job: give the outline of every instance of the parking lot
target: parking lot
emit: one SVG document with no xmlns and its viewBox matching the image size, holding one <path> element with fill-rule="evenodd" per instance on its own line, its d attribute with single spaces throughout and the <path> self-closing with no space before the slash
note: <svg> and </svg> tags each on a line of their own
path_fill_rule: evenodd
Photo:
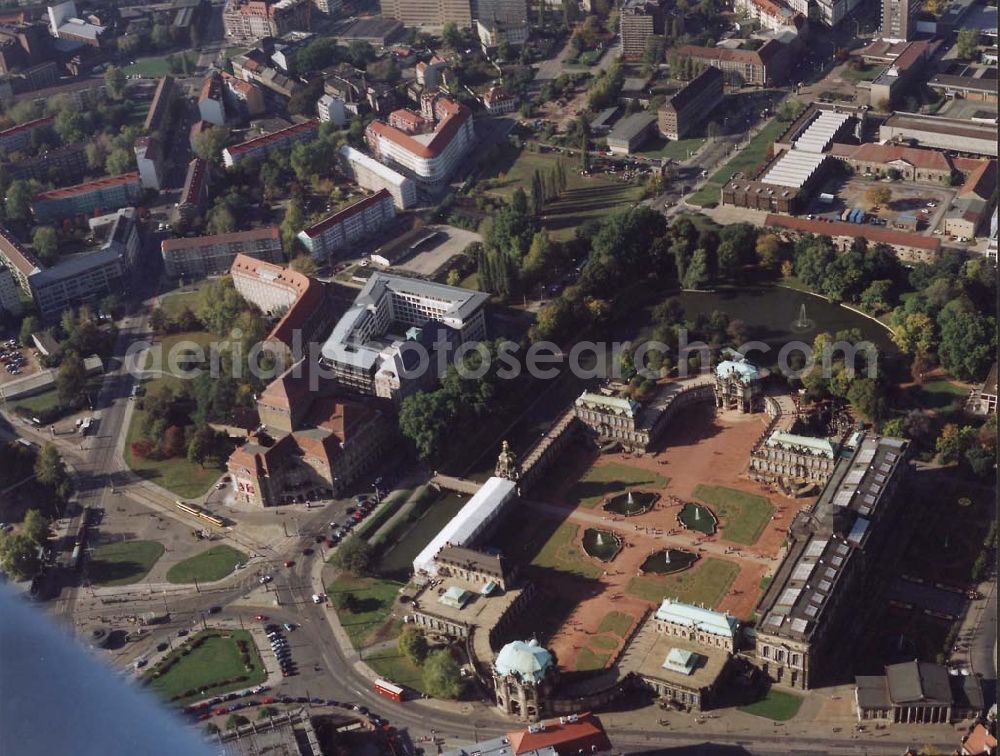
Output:
<svg viewBox="0 0 1000 756">
<path fill-rule="evenodd" d="M 840 180 L 828 182 L 819 192 L 834 195 L 834 201 L 824 203 L 819 198 L 818 192 L 807 212 L 835 220 L 840 220 L 844 210 L 855 208 L 867 210 L 868 206 L 865 195 L 869 188 L 882 185 L 891 191 L 892 198 L 888 205 L 880 208 L 869 222 L 883 220 L 886 228 L 892 228 L 895 221 L 904 213 L 915 213 L 918 221 L 917 232 L 926 235 L 931 235 L 941 222 L 956 193 L 955 189 L 949 187 L 931 186 L 899 181 L 893 182 L 875 181 L 860 177 L 853 177 L 845 182 Z"/>
<path fill-rule="evenodd" d="M 21 347 L 16 340 L 4 340 L 0 346 L 0 361 L 4 369 L 0 371 L 0 384 L 31 375 L 38 372 L 40 367 L 33 349 Z"/>
<path fill-rule="evenodd" d="M 428 248 L 421 249 L 414 255 L 398 266 L 401 269 L 427 277 L 431 277 L 453 257 L 460 254 L 472 242 L 481 241 L 482 237 L 477 233 L 452 226 L 441 226 L 435 227 L 438 234 Z"/>
</svg>

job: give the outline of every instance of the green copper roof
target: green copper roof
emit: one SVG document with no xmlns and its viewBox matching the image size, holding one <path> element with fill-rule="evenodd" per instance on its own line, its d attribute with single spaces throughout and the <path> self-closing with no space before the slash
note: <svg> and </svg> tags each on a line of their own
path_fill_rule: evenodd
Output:
<svg viewBox="0 0 1000 756">
<path fill-rule="evenodd" d="M 796 435 L 775 430 L 767 440 L 766 444 L 771 447 L 794 448 L 806 449 L 831 459 L 835 457 L 837 450 L 837 445 L 828 439 Z"/>
<path fill-rule="evenodd" d="M 577 406 L 583 405 L 590 406 L 602 407 L 613 412 L 624 414 L 629 417 L 635 417 L 641 409 L 641 405 L 637 402 L 629 398 L 608 396 L 601 394 L 589 392 L 584 392 L 576 401 Z"/>
</svg>

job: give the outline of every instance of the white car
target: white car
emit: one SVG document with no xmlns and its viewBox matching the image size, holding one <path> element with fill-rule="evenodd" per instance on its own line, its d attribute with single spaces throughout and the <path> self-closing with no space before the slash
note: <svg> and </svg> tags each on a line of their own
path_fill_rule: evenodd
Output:
<svg viewBox="0 0 1000 756">
<path fill-rule="evenodd" d="M 272 578 L 270 575 L 264 575 L 259 578 L 259 583 L 262 585 L 266 584 L 270 582 L 271 582 Z"/>
<path fill-rule="evenodd" d="M 320 604 L 324 602 L 325 597 L 320 594 L 313 594 L 312 599 L 314 604 Z"/>
</svg>

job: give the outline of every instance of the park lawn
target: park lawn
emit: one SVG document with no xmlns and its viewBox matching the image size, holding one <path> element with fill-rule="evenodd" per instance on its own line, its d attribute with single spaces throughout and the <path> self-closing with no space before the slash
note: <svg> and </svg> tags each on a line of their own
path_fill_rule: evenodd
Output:
<svg viewBox="0 0 1000 756">
<path fill-rule="evenodd" d="M 622 612 L 612 611 L 603 618 L 596 632 L 601 633 L 608 632 L 612 633 L 620 638 L 624 638 L 631 628 L 635 621 L 635 618 L 628 614 Z"/>
<path fill-rule="evenodd" d="M 138 475 L 170 491 L 181 498 L 198 498 L 207 492 L 225 470 L 222 465 L 210 465 L 202 466 L 188 461 L 186 456 L 160 460 L 136 458 L 132 453 L 131 444 L 141 438 L 144 412 L 135 408 L 129 425 L 124 452 L 124 459 L 129 468 Z M 162 376 L 143 383 L 147 396 L 156 395 L 164 386 L 169 385 L 176 390 L 181 384 L 181 380 L 173 376 Z"/>
<path fill-rule="evenodd" d="M 643 488 L 662 489 L 668 485 L 670 479 L 656 473 L 616 462 L 604 464 L 594 464 L 569 490 L 567 496 L 569 503 L 589 509 L 596 507 L 609 495 L 623 492 L 627 489 Z"/>
<path fill-rule="evenodd" d="M 641 200 L 644 194 L 644 186 L 630 184 L 604 174 L 581 176 L 579 159 L 552 152 L 543 153 L 526 149 L 519 150 L 508 146 L 481 176 L 481 180 L 492 180 L 494 185 L 486 190 L 487 194 L 509 200 L 517 188 L 530 186 L 534 170 L 544 173 L 556 167 L 560 160 L 566 165 L 567 190 L 562 196 L 546 205 L 542 211 L 542 224 L 556 241 L 564 241 L 572 238 L 576 228 L 589 220 L 601 218 L 617 210 L 632 207 Z"/>
<path fill-rule="evenodd" d="M 940 379 L 927 382 L 908 391 L 913 397 L 911 403 L 917 407 L 942 411 L 960 409 L 968 394 L 968 389 L 944 379 Z"/>
<path fill-rule="evenodd" d="M 548 540 L 532 561 L 532 565 L 577 575 L 586 578 L 597 578 L 603 571 L 601 567 L 593 563 L 576 543 L 579 527 L 569 523 L 562 523 L 552 534 Z"/>
<path fill-rule="evenodd" d="M 694 496 L 709 505 L 719 519 L 722 538 L 732 542 L 747 545 L 753 545 L 763 532 L 773 513 L 773 505 L 764 497 L 724 487 L 699 484 L 693 492 Z"/>
<path fill-rule="evenodd" d="M 763 163 L 767 158 L 772 145 L 787 125 L 775 119 L 765 126 L 750 142 L 744 149 L 739 152 L 724 166 L 711 176 L 707 182 L 696 192 L 688 198 L 688 203 L 700 206 L 707 206 L 713 203 L 718 204 L 722 187 L 738 172 L 748 174 Z"/>
<path fill-rule="evenodd" d="M 584 647 L 577 656 L 574 667 L 576 671 L 588 671 L 604 669 L 608 662 L 611 655 L 592 651 L 590 648 Z"/>
<path fill-rule="evenodd" d="M 63 408 L 56 387 L 29 397 L 9 400 L 6 407 L 10 410 L 22 408 L 36 414 L 51 412 L 55 410 L 63 409 L 59 416 L 52 419 L 59 419 L 75 413 L 88 411 L 86 406 L 79 410 Z M 102 377 L 88 379 L 86 391 L 92 398 L 100 391 Z"/>
<path fill-rule="evenodd" d="M 704 144 L 707 139 L 700 137 L 672 141 L 662 138 L 656 138 L 647 148 L 636 153 L 639 157 L 652 158 L 665 158 L 680 161 L 688 159 L 689 153 L 693 156 Z"/>
<path fill-rule="evenodd" d="M 212 582 L 220 580 L 231 574 L 238 564 L 245 564 L 248 558 L 246 554 L 236 549 L 226 545 L 216 545 L 201 553 L 173 565 L 168 571 L 166 577 L 169 582 L 177 584 L 190 584 L 196 582 Z"/>
<path fill-rule="evenodd" d="M 155 666 L 142 679 L 148 680 L 150 689 L 169 701 L 188 691 L 200 691 L 195 695 L 178 698 L 175 703 L 184 704 L 196 700 L 254 686 L 265 681 L 267 674 L 251 634 L 244 630 L 209 630 L 196 635 L 180 647 L 171 652 L 163 661 L 180 656 L 180 660 L 165 673 L 154 679 L 152 675 L 158 670 Z M 251 669 L 247 670 L 240 658 L 240 653 L 237 643 L 240 639 L 248 643 Z M 206 687 L 215 682 L 245 675 L 246 679 L 219 686 Z M 197 648 L 192 648 L 185 657 L 182 652 L 197 639 L 203 637 L 207 639 Z"/>
<path fill-rule="evenodd" d="M 138 60 L 134 65 L 125 66 L 122 70 L 127 75 L 138 75 L 149 78 L 156 78 L 164 76 L 171 73 L 169 64 L 167 61 L 167 55 L 162 56 L 146 58 Z M 193 72 L 197 64 L 198 55 L 190 51 L 186 51 L 182 54 L 187 56 L 190 66 L 189 70 Z M 180 53 L 173 53 L 176 58 Z"/>
<path fill-rule="evenodd" d="M 359 577 L 343 573 L 327 586 L 326 591 L 332 603 L 336 606 L 336 594 L 350 592 L 357 598 L 357 611 L 337 610 L 341 623 L 356 649 L 360 649 L 371 644 L 370 636 L 375 635 L 389 617 L 393 605 L 404 583 L 377 578 Z"/>
<path fill-rule="evenodd" d="M 379 651 L 364 657 L 364 661 L 381 677 L 401 686 L 421 692 L 425 692 L 423 683 L 422 670 L 409 659 L 393 648 Z"/>
<path fill-rule="evenodd" d="M 167 335 L 161 338 L 155 348 L 150 350 L 143 368 L 150 371 L 155 375 L 160 371 L 184 380 L 195 377 L 195 370 L 207 370 L 210 357 L 210 345 L 216 341 L 215 337 L 206 331 L 190 331 Z M 189 365 L 184 363 L 183 358 L 189 350 L 194 353 Z M 154 358 L 157 348 L 159 357 Z"/>
<path fill-rule="evenodd" d="M 740 711 L 760 717 L 771 719 L 777 721 L 786 721 L 792 719 L 797 713 L 802 703 L 803 699 L 799 696 L 771 688 L 764 698 L 751 704 L 739 707 Z"/>
<path fill-rule="evenodd" d="M 185 286 L 159 296 L 157 300 L 158 306 L 170 318 L 177 317 L 186 307 L 196 313 L 202 301 L 202 292 L 211 281 L 203 280 L 196 283 Z"/>
<path fill-rule="evenodd" d="M 164 546 L 156 541 L 135 540 L 106 543 L 95 548 L 87 564 L 87 574 L 93 583 L 104 586 L 115 586 L 135 583 L 144 578 L 164 552 Z"/>
<path fill-rule="evenodd" d="M 619 643 L 618 639 L 612 637 L 601 635 L 593 636 L 589 639 L 589 644 L 595 648 L 601 650 L 612 651 L 617 647 Z"/>
<path fill-rule="evenodd" d="M 690 604 L 700 604 L 708 608 L 715 608 L 725 596 L 739 572 L 739 566 L 735 563 L 720 559 L 710 557 L 699 560 L 692 568 L 674 575 L 662 576 L 638 576 L 631 579 L 625 589 L 629 594 L 658 605 L 666 597 Z"/>
</svg>

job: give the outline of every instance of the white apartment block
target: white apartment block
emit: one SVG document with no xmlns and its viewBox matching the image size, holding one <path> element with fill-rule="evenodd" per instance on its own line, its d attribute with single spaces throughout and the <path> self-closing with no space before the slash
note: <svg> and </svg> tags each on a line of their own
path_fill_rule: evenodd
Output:
<svg viewBox="0 0 1000 756">
<path fill-rule="evenodd" d="M 385 189 L 390 193 L 397 209 L 404 209 L 417 205 L 417 190 L 415 182 L 356 149 L 345 144 L 340 150 L 340 154 L 344 170 L 362 188 L 375 192 Z"/>
<path fill-rule="evenodd" d="M 300 232 L 298 238 L 315 259 L 326 260 L 330 255 L 354 242 L 369 236 L 394 219 L 395 209 L 392 195 L 384 188 L 374 194 L 358 201 Z"/>
<path fill-rule="evenodd" d="M 345 106 L 345 101 L 341 98 L 326 94 L 317 101 L 317 113 L 321 122 L 330 122 L 339 127 L 345 125 L 348 119 L 348 112 Z"/>
</svg>

